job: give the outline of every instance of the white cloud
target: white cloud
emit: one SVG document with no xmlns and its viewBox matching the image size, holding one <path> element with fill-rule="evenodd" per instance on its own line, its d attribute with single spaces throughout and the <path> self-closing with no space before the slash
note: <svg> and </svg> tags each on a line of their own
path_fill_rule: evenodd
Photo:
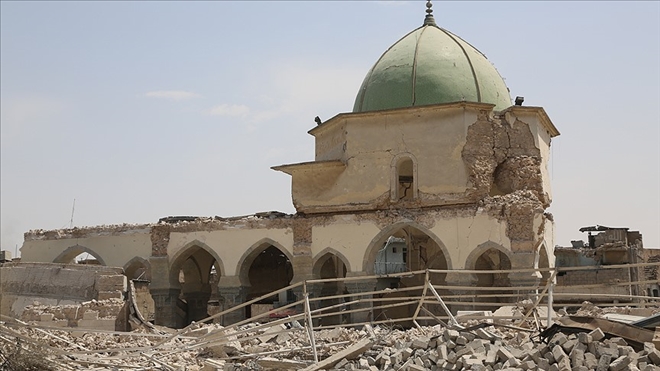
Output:
<svg viewBox="0 0 660 371">
<path fill-rule="evenodd" d="M 221 104 L 213 107 L 203 112 L 212 116 L 219 116 L 242 117 L 246 117 L 250 112 L 249 107 L 245 105 L 227 104 Z"/>
<path fill-rule="evenodd" d="M 200 97 L 202 96 L 194 92 L 179 90 L 159 90 L 157 91 L 151 91 L 146 93 L 145 96 L 151 98 L 159 98 L 173 100 L 178 101 L 191 99 Z"/>
</svg>

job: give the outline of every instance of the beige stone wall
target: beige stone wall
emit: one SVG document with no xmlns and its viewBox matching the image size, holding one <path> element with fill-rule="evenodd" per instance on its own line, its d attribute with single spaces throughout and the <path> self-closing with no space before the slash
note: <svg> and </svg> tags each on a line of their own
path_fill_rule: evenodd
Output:
<svg viewBox="0 0 660 371">
<path fill-rule="evenodd" d="M 293 234 L 291 228 L 284 228 L 272 229 L 262 228 L 254 229 L 247 228 L 243 229 L 230 229 L 211 231 L 187 232 L 174 232 L 170 234 L 170 239 L 168 249 L 168 255 L 171 261 L 175 260 L 180 253 L 187 247 L 194 245 L 205 245 L 213 251 L 222 263 L 225 276 L 234 276 L 238 274 L 240 260 L 250 248 L 257 247 L 263 243 L 273 244 L 293 256 Z"/>
<path fill-rule="evenodd" d="M 311 248 L 313 259 L 319 258 L 322 253 L 331 249 L 344 256 L 348 262 L 347 270 L 350 272 L 361 272 L 366 250 L 374 238 L 380 231 L 378 225 L 373 221 L 359 221 L 352 217 L 336 217 L 333 223 L 326 225 L 312 226 L 312 244 Z"/>
<path fill-rule="evenodd" d="M 316 136 L 316 161 L 339 160 L 346 164 L 346 168 L 334 178 L 331 184 L 319 185 L 312 180 L 319 177 L 306 169 L 293 170 L 292 191 L 294 203 L 299 211 L 310 212 L 322 207 L 329 210 L 354 209 L 362 205 L 374 206 L 388 201 L 392 184 L 393 160 L 400 155 L 410 156 L 417 167 L 417 185 L 420 199 L 436 204 L 442 204 L 439 195 L 444 195 L 444 199 L 454 202 L 465 192 L 468 186 L 467 175 L 461 152 L 466 139 L 467 127 L 476 121 L 478 109 L 491 109 L 489 105 L 471 105 L 456 104 L 394 111 L 385 113 L 375 112 L 346 115 L 341 115 L 310 132 Z"/>
<path fill-rule="evenodd" d="M 63 230 L 59 234 L 39 231 L 26 233 L 24 242 L 21 248 L 21 256 L 23 261 L 34 262 L 53 262 L 68 250 L 75 257 L 79 253 L 86 252 L 98 256 L 104 265 L 122 267 L 132 258 L 136 256 L 149 257 L 151 253 L 150 227 L 146 226 L 126 227 L 120 226 L 96 227 L 79 229 Z M 60 261 L 64 263 L 69 263 L 69 261 Z"/>
</svg>

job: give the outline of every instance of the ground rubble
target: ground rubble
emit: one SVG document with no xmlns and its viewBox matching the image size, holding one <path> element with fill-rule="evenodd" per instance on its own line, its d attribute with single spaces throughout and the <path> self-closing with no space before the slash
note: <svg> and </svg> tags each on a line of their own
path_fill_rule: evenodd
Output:
<svg viewBox="0 0 660 371">
<path fill-rule="evenodd" d="M 309 331 L 297 321 L 224 327 L 217 324 L 196 324 L 179 331 L 158 327 L 143 327 L 131 332 L 122 332 L 51 328 L 9 320 L 0 324 L 0 370 L 91 370 L 95 369 L 138 370 L 226 370 L 230 371 L 259 370 L 301 370 L 310 371 L 324 369 L 359 370 L 481 370 L 617 371 L 625 370 L 660 371 L 660 351 L 653 343 L 631 344 L 619 337 L 611 337 L 600 329 L 569 334 L 558 332 L 544 342 L 536 330 L 473 320 L 447 327 L 442 325 L 415 327 L 407 330 L 391 326 L 337 327 L 313 331 L 318 363 L 314 362 Z"/>
</svg>

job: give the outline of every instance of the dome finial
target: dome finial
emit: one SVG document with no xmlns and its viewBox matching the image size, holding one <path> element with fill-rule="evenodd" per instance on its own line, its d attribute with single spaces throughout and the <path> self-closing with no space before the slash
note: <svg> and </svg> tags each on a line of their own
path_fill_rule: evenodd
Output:
<svg viewBox="0 0 660 371">
<path fill-rule="evenodd" d="M 432 13 L 433 13 L 431 0 L 427 0 L 426 7 L 426 13 L 427 13 L 424 20 L 424 26 L 430 25 L 433 26 L 437 26 L 436 24 Z"/>
</svg>

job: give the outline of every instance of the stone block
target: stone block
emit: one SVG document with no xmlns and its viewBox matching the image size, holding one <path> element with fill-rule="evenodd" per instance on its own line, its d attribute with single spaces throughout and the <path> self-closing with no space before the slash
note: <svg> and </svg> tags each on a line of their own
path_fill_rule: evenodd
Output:
<svg viewBox="0 0 660 371">
<path fill-rule="evenodd" d="M 345 357 L 335 364 L 333 368 L 338 369 L 346 368 L 344 367 L 349 364 L 349 362 Z"/>
<path fill-rule="evenodd" d="M 406 348 L 401 351 L 402 360 L 405 361 L 409 359 L 410 357 L 414 352 L 412 348 Z"/>
<path fill-rule="evenodd" d="M 628 345 L 624 338 L 618 337 L 614 337 L 610 339 L 609 339 L 608 343 L 613 344 L 615 344 L 619 346 L 626 346 Z"/>
<path fill-rule="evenodd" d="M 583 344 L 588 344 L 594 341 L 591 335 L 587 333 L 582 332 L 578 334 L 578 341 Z"/>
<path fill-rule="evenodd" d="M 648 353 L 647 356 L 649 360 L 652 364 L 656 366 L 660 366 L 660 350 L 656 349 L 654 349 Z"/>
<path fill-rule="evenodd" d="M 616 359 L 610 364 L 609 369 L 611 371 L 621 371 L 625 369 L 631 362 L 631 361 L 630 357 L 626 356 L 621 356 Z"/>
<path fill-rule="evenodd" d="M 447 342 L 451 340 L 452 341 L 457 340 L 455 339 L 459 336 L 459 332 L 455 330 L 450 329 L 446 329 L 444 333 L 443 332 L 443 337 Z"/>
<path fill-rule="evenodd" d="M 500 347 L 497 351 L 497 355 L 499 360 L 503 362 L 504 362 L 511 358 L 514 358 L 513 354 L 506 348 L 504 347 Z"/>
<path fill-rule="evenodd" d="M 364 358 L 360 358 L 358 362 L 360 369 L 366 370 L 364 369 L 369 369 L 369 365 L 370 367 L 368 360 Z"/>
<path fill-rule="evenodd" d="M 571 339 L 569 340 L 568 340 L 562 344 L 561 345 L 565 353 L 570 353 L 578 342 L 578 340 L 576 339 Z"/>
<path fill-rule="evenodd" d="M 558 363 L 567 357 L 567 356 L 563 349 L 560 345 L 556 345 L 552 348 L 552 352 L 553 356 L 557 363 Z"/>
<path fill-rule="evenodd" d="M 528 360 L 520 363 L 519 367 L 524 370 L 534 370 L 537 368 L 537 364 L 532 360 Z"/>
<path fill-rule="evenodd" d="M 583 366 L 584 364 L 585 358 L 584 351 L 583 351 L 579 349 L 574 349 L 570 354 L 571 365 L 574 367 Z"/>
<path fill-rule="evenodd" d="M 412 342 L 412 348 L 417 349 L 427 349 L 429 346 L 430 339 L 428 338 L 421 337 L 416 339 Z"/>
<path fill-rule="evenodd" d="M 438 358 L 441 359 L 447 359 L 448 351 L 448 349 L 446 345 L 444 344 L 440 344 L 437 348 Z"/>
<path fill-rule="evenodd" d="M 557 366 L 559 367 L 559 371 L 571 371 L 571 366 L 570 361 L 568 357 L 564 357 L 562 360 L 557 362 Z"/>
<path fill-rule="evenodd" d="M 599 343 L 597 343 L 595 349 L 595 353 L 597 357 L 602 357 L 602 355 L 608 355 L 611 359 L 615 359 L 619 357 L 619 352 L 617 348 L 612 348 L 603 344 Z"/>
<path fill-rule="evenodd" d="M 44 314 L 40 314 L 40 321 L 43 322 L 50 322 L 54 320 L 54 314 L 52 313 L 42 313 Z"/>
<path fill-rule="evenodd" d="M 595 369 L 598 364 L 598 358 L 592 353 L 584 353 L 584 365 L 588 367 L 587 368 L 591 370 Z"/>
<path fill-rule="evenodd" d="M 557 332 L 552 338 L 550 342 L 550 343 L 558 345 L 561 345 L 565 343 L 568 339 L 566 335 L 560 332 Z"/>
<path fill-rule="evenodd" d="M 608 354 L 605 354 L 601 355 L 598 361 L 598 363 L 596 367 L 596 371 L 607 371 L 611 362 L 612 357 Z"/>
<path fill-rule="evenodd" d="M 465 346 L 473 350 L 473 353 L 478 354 L 484 354 L 487 352 L 486 351 L 483 340 L 475 339 Z"/>
<path fill-rule="evenodd" d="M 593 330 L 588 334 L 592 337 L 593 342 L 594 341 L 598 341 L 602 340 L 605 336 L 603 332 L 600 328 L 597 328 Z"/>
<path fill-rule="evenodd" d="M 486 357 L 484 362 L 486 365 L 493 366 L 497 361 L 498 357 L 498 353 L 496 349 L 491 349 L 486 353 Z"/>
</svg>

